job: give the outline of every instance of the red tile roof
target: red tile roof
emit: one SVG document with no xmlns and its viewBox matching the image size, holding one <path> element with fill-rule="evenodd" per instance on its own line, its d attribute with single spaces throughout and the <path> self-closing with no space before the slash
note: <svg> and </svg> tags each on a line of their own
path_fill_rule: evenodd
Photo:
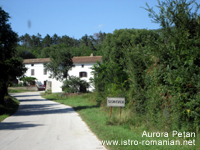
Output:
<svg viewBox="0 0 200 150">
<path fill-rule="evenodd" d="M 101 61 L 102 56 L 85 56 L 81 57 L 73 57 L 72 59 L 73 63 L 87 63 L 92 62 Z M 50 58 L 38 58 L 34 59 L 24 59 L 23 64 L 32 64 L 41 63 L 45 63 L 50 62 Z"/>
<path fill-rule="evenodd" d="M 23 64 L 32 64 L 41 63 L 45 63 L 50 62 L 50 58 L 37 58 L 35 59 L 25 59 L 23 60 Z"/>
</svg>

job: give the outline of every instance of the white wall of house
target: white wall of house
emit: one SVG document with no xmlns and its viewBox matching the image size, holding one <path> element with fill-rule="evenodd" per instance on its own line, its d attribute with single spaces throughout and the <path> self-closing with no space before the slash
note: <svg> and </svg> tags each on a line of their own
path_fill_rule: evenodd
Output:
<svg viewBox="0 0 200 150">
<path fill-rule="evenodd" d="M 26 73 L 24 74 L 27 76 L 29 76 L 37 78 L 37 80 L 36 84 L 39 85 L 43 85 L 44 83 L 44 81 L 51 81 L 52 85 L 52 93 L 62 92 L 62 82 L 58 81 L 55 79 L 49 78 L 50 76 L 49 72 L 47 71 L 46 75 L 45 73 L 45 69 L 43 63 L 37 63 L 33 64 L 25 64 L 25 66 L 27 69 Z M 74 66 L 71 70 L 70 69 L 68 73 L 71 77 L 71 75 L 78 77 L 80 77 L 80 72 L 85 72 L 87 73 L 87 77 L 81 77 L 81 79 L 86 81 L 89 82 L 89 79 L 93 76 L 91 72 L 92 71 L 91 67 L 96 63 L 89 62 L 91 63 L 74 63 L 75 67 Z M 91 91 L 94 90 L 94 87 L 91 85 L 87 90 Z M 34 74 L 31 74 L 31 70 L 34 70 Z"/>
<path fill-rule="evenodd" d="M 92 75 L 91 70 L 92 72 L 91 66 L 92 68 L 95 63 L 90 62 L 92 63 L 90 63 L 74 63 L 75 67 L 74 66 L 71 70 L 70 69 L 68 73 L 70 76 L 74 75 L 72 76 L 80 77 L 80 72 L 85 72 L 87 73 L 87 77 L 81 77 L 81 79 L 87 81 L 87 82 L 91 81 L 89 79 L 94 76 Z M 88 90 L 90 91 L 94 90 L 94 87 L 91 85 Z"/>
<path fill-rule="evenodd" d="M 45 73 L 44 69 L 45 70 L 43 63 L 38 63 L 36 64 L 25 64 L 25 66 L 27 69 L 26 74 L 25 72 L 25 76 L 29 76 L 37 78 L 36 84 L 39 85 L 44 85 L 44 81 L 50 80 L 49 75 L 50 77 L 49 72 L 46 72 L 46 75 Z M 34 70 L 33 72 L 31 71 Z"/>
<path fill-rule="evenodd" d="M 62 88 L 61 88 L 63 84 L 63 82 L 61 82 L 55 79 L 51 79 L 52 85 L 52 93 L 58 93 L 62 92 Z"/>
</svg>

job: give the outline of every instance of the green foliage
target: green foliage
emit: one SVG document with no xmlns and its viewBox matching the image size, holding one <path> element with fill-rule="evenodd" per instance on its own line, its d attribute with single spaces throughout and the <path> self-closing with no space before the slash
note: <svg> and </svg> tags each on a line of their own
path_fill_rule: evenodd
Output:
<svg viewBox="0 0 200 150">
<path fill-rule="evenodd" d="M 89 86 L 89 85 L 85 80 L 81 80 L 81 78 L 79 77 L 73 76 L 69 76 L 69 78 L 67 78 L 64 82 L 62 87 L 65 92 L 68 93 L 76 93 L 80 91 L 80 87 L 83 87 L 88 88 Z"/>
<path fill-rule="evenodd" d="M 4 97 L 5 103 L 5 105 L 1 105 L 0 103 L 0 122 L 6 118 L 7 117 L 8 117 L 13 114 L 17 111 L 19 105 L 19 101 L 13 97 L 12 97 L 8 95 Z"/>
<path fill-rule="evenodd" d="M 46 58 L 50 57 L 50 53 L 54 52 L 55 51 L 66 51 L 71 53 L 73 57 L 74 55 L 74 57 L 77 56 L 89 56 L 92 52 L 89 47 L 87 47 L 83 45 L 80 48 L 76 47 L 68 47 L 68 45 L 66 44 L 60 44 L 58 45 L 51 45 L 50 47 L 46 47 L 41 50 L 41 54 L 38 56 L 41 58 Z"/>
<path fill-rule="evenodd" d="M 161 31 L 159 39 L 156 42 L 152 43 L 151 52 L 153 56 L 157 59 L 155 63 L 158 64 L 156 69 L 152 71 L 152 75 L 149 77 L 154 78 L 151 82 L 156 81 L 157 85 L 151 83 L 148 90 L 152 91 L 151 88 L 157 89 L 157 98 L 150 100 L 153 102 L 157 102 L 155 109 L 155 111 L 163 111 L 167 109 L 170 116 L 169 118 L 172 119 L 172 116 L 176 116 L 176 121 L 171 120 L 171 123 L 178 128 L 187 126 L 186 127 L 195 130 L 193 129 L 197 127 L 194 123 L 198 117 L 194 115 L 189 117 L 190 123 L 188 122 L 186 110 L 191 110 L 198 114 L 200 113 L 199 107 L 200 101 L 199 96 L 199 84 L 200 80 L 199 75 L 199 66 L 200 68 L 199 59 L 200 53 L 199 48 L 200 45 L 199 40 L 200 30 L 199 17 L 197 11 L 200 6 L 196 4 L 197 6 L 195 12 L 191 12 L 191 5 L 195 3 L 195 1 L 191 1 L 187 3 L 185 0 L 181 1 L 159 2 L 160 15 L 158 15 L 150 8 L 148 6 L 149 15 L 155 22 L 160 24 L 163 28 Z M 162 99 L 158 99 L 160 93 L 165 97 Z M 159 85 L 159 88 L 154 87 Z M 152 97 L 152 94 L 148 95 Z M 151 110 L 153 111 L 152 107 Z"/>
<path fill-rule="evenodd" d="M 106 96 L 124 96 L 124 91 L 127 89 L 128 85 L 127 78 L 128 78 L 126 73 L 123 71 L 122 71 L 120 66 L 115 63 L 110 63 L 102 64 L 99 62 L 97 62 L 97 65 L 94 65 L 92 73 L 93 73 L 94 77 L 95 78 L 91 79 L 91 82 L 93 82 L 95 86 L 95 89 L 98 93 L 96 98 L 97 98 L 98 103 L 101 103 L 101 101 L 106 100 Z M 108 94 L 105 94 L 106 93 Z"/>
<path fill-rule="evenodd" d="M 17 49 L 18 56 L 24 59 L 36 58 L 36 57 L 33 53 L 32 51 L 26 49 L 26 47 L 22 46 L 17 46 L 16 51 Z"/>
<path fill-rule="evenodd" d="M 23 77 L 19 79 L 22 81 L 23 81 L 24 84 L 28 83 L 27 82 L 31 85 L 33 85 L 33 83 L 38 79 L 34 77 Z"/>
<path fill-rule="evenodd" d="M 52 43 L 52 39 L 48 33 L 42 41 L 43 46 L 46 47 L 50 47 L 50 46 Z"/>
<path fill-rule="evenodd" d="M 17 77 L 15 76 L 21 76 L 26 70 L 23 64 L 22 63 L 23 60 L 17 57 L 16 47 L 17 43 L 17 34 L 14 32 L 12 30 L 9 23 L 8 22 L 9 16 L 0 6 L 0 34 L 1 32 L 0 41 L 0 67 L 2 71 L 0 74 L 0 104 L 5 105 L 4 100 L 4 96 L 8 94 L 7 90 L 9 81 Z"/>
<path fill-rule="evenodd" d="M 95 55 L 101 55 L 101 51 L 100 50 L 104 40 L 106 36 L 106 34 L 101 32 L 97 33 L 96 33 L 92 36 L 93 35 L 88 36 L 87 34 L 80 39 L 78 40 L 65 35 L 61 37 L 56 34 L 55 33 L 52 37 L 48 34 L 42 39 L 40 34 L 30 36 L 30 35 L 26 33 L 27 34 L 23 35 L 18 38 L 18 44 L 17 49 L 19 57 L 22 57 L 23 59 L 34 58 L 46 58 L 50 57 L 50 52 L 55 51 L 53 50 L 60 51 L 66 51 L 70 52 L 73 56 L 88 56 L 92 53 Z"/>
<path fill-rule="evenodd" d="M 161 13 L 157 14 L 147 5 L 147 10 L 149 11 L 149 15 L 155 23 L 159 23 L 162 28 L 158 30 L 145 30 L 127 29 L 115 30 L 112 34 L 108 34 L 101 48 L 103 63 L 93 67 L 94 79 L 93 79 L 96 89 L 96 101 L 100 103 L 105 104 L 106 97 L 111 96 L 122 96 L 126 98 L 126 107 L 133 111 L 137 115 L 143 115 L 148 122 L 150 126 L 158 126 L 168 131 L 171 129 L 186 129 L 190 131 L 198 131 L 199 127 L 200 101 L 199 97 L 200 81 L 199 71 L 200 65 L 200 50 L 200 18 L 197 11 L 200 6 L 193 1 L 186 2 L 186 0 L 174 1 L 171 0 L 159 2 L 158 7 Z M 191 7 L 195 5 L 192 4 L 196 4 L 196 9 L 193 13 Z"/>
<path fill-rule="evenodd" d="M 58 51 L 54 50 L 50 52 L 50 58 L 51 62 L 50 63 L 46 63 L 45 65 L 45 69 L 47 69 L 49 71 L 51 76 L 57 80 L 61 80 L 61 81 L 67 76 L 68 70 L 72 68 L 73 66 L 72 57 L 71 53 L 70 53 L 67 51 Z"/>
<path fill-rule="evenodd" d="M 52 91 L 51 90 L 47 90 L 46 89 L 45 94 L 52 94 Z"/>
<path fill-rule="evenodd" d="M 118 96 L 120 95 L 126 97 L 128 102 L 134 94 L 135 95 L 139 93 L 142 95 L 142 90 L 145 88 L 143 76 L 144 76 L 144 71 L 147 67 L 147 63 L 149 63 L 149 57 L 144 54 L 147 50 L 146 46 L 148 39 L 156 39 L 157 34 L 152 31 L 144 30 L 128 29 L 120 30 L 115 30 L 113 34 L 108 34 L 102 46 L 103 59 L 103 63 L 98 65 L 94 66 L 93 70 L 94 78 L 93 83 L 94 81 L 96 91 L 98 91 L 98 97 L 103 96 L 102 98 L 96 98 L 100 101 L 102 101 L 98 99 L 105 99 L 109 95 Z M 127 91 L 130 89 L 131 96 L 130 97 Z"/>
</svg>

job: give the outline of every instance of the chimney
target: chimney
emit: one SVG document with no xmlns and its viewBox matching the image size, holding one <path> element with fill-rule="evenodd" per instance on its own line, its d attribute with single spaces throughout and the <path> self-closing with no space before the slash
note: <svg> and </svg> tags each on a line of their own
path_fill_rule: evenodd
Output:
<svg viewBox="0 0 200 150">
<path fill-rule="evenodd" d="M 91 53 L 90 57 L 93 57 L 93 53 Z"/>
</svg>

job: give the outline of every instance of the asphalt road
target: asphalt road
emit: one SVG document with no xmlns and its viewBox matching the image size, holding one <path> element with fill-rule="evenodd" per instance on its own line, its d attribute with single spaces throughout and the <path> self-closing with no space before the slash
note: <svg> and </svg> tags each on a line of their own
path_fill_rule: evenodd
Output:
<svg viewBox="0 0 200 150">
<path fill-rule="evenodd" d="M 71 107 L 64 105 L 51 101 L 44 99 L 40 96 L 39 92 L 28 92 L 26 93 L 21 93 L 11 94 L 14 96 L 20 101 L 20 105 L 18 111 L 14 115 L 7 118 L 2 122 L 0 122 L 0 150 L 97 150 L 95 149 L 101 150 L 105 149 L 97 138 L 90 130 L 80 117 Z"/>
</svg>

